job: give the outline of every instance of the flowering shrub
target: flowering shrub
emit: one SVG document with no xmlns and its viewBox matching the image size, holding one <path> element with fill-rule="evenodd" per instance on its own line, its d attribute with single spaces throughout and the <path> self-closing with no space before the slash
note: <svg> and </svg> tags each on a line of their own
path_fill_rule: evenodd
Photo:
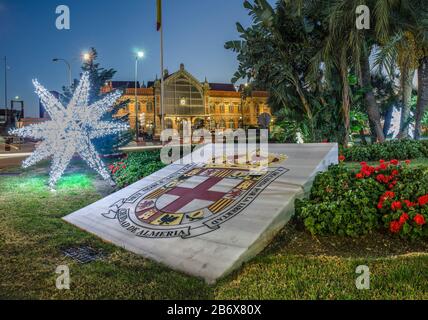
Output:
<svg viewBox="0 0 428 320">
<path fill-rule="evenodd" d="M 376 229 L 380 226 L 380 222 L 378 218 L 377 210 L 374 205 L 377 201 L 384 188 L 373 179 L 355 179 L 355 174 L 341 165 L 336 166 L 331 166 L 327 172 L 320 173 L 316 178 L 312 187 L 309 199 L 297 200 L 296 205 L 296 215 L 303 221 L 306 228 L 313 234 L 334 234 L 350 236 L 356 236 L 368 233 Z"/>
<path fill-rule="evenodd" d="M 119 188 L 122 188 L 136 182 L 144 177 L 149 175 L 163 168 L 164 164 L 160 160 L 160 151 L 147 151 L 145 152 L 135 152 L 127 154 L 125 158 L 110 165 L 109 169 L 113 177 Z"/>
<path fill-rule="evenodd" d="M 314 234 L 334 234 L 355 236 L 365 234 L 373 231 L 382 228 L 393 234 L 397 234 L 404 238 L 413 238 L 428 237 L 428 170 L 419 168 L 409 168 L 410 161 L 401 162 L 394 159 L 390 161 L 380 160 L 378 166 L 370 166 L 365 162 L 361 162 L 361 170 L 356 173 L 346 168 L 341 164 L 337 166 L 332 166 L 327 172 L 319 174 L 315 180 L 309 199 L 296 202 L 296 214 L 302 219 L 307 229 Z"/>
</svg>

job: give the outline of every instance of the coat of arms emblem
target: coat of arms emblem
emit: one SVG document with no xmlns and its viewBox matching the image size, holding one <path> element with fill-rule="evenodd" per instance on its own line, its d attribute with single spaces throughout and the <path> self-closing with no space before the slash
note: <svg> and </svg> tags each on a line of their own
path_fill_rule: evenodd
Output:
<svg viewBox="0 0 428 320">
<path fill-rule="evenodd" d="M 108 213 L 103 214 L 105 218 L 117 219 L 122 227 L 140 237 L 157 238 L 171 238 L 175 237 L 188 238 L 197 236 L 218 229 L 220 225 L 238 214 L 254 201 L 265 188 L 273 181 L 288 170 L 281 167 L 271 168 L 261 171 L 252 170 L 248 168 L 236 166 L 215 166 L 191 164 L 183 167 L 176 172 L 158 181 L 143 188 L 131 196 L 112 205 Z"/>
</svg>

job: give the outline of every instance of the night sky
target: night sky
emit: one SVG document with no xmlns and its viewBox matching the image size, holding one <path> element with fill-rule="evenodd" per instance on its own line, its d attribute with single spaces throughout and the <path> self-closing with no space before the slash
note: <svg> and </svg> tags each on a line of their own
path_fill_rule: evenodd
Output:
<svg viewBox="0 0 428 320">
<path fill-rule="evenodd" d="M 140 66 L 139 80 L 152 80 L 160 73 L 159 58 L 159 34 L 156 30 L 156 15 L 155 0 L 73 0 L 61 1 L 45 0 L 41 1 L 27 0 L 0 0 L 0 57 L 7 56 L 10 69 L 8 94 L 9 98 L 19 96 L 24 99 L 26 107 L 26 116 L 37 116 L 38 101 L 32 86 L 31 79 L 36 78 L 50 90 L 61 90 L 62 85 L 67 84 L 67 70 L 65 64 L 52 62 L 53 57 L 68 59 L 72 64 L 74 78 L 79 77 L 81 53 L 93 46 L 98 50 L 101 66 L 118 70 L 114 80 L 134 80 L 135 50 L 140 49 L 144 50 L 146 55 Z M 202 81 L 207 77 L 209 82 L 229 82 L 237 67 L 236 54 L 224 49 L 224 42 L 238 38 L 235 23 L 239 20 L 245 27 L 251 21 L 242 5 L 243 0 L 163 0 L 164 22 L 165 67 L 171 72 L 177 71 L 181 62 L 185 64 L 186 69 Z M 56 15 L 55 8 L 62 4 L 68 5 L 71 12 L 71 30 L 58 30 L 55 26 Z M 0 108 L 4 103 L 3 60 L 1 60 L 0 71 Z"/>
</svg>

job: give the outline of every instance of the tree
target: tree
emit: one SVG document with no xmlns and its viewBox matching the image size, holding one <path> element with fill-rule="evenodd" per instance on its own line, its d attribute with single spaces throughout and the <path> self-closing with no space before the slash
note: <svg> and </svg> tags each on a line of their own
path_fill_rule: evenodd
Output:
<svg viewBox="0 0 428 320">
<path fill-rule="evenodd" d="M 101 68 L 99 63 L 96 62 L 98 54 L 95 48 L 91 48 L 88 54 L 90 58 L 84 61 L 81 68 L 83 72 L 89 72 L 89 77 L 91 85 L 89 97 L 89 102 L 91 103 L 99 99 L 103 94 L 101 89 L 107 82 L 111 80 L 116 73 L 115 69 L 107 69 Z M 131 132 L 125 132 L 127 133 L 115 134 L 94 140 L 94 144 L 99 152 L 104 155 L 114 154 L 114 153 L 118 152 L 118 148 L 127 144 L 132 140 L 132 136 Z M 128 115 L 117 117 L 117 111 L 125 107 L 129 104 L 129 99 L 118 103 L 112 107 L 110 111 L 100 120 L 109 121 L 118 121 L 129 122 Z M 63 93 L 62 98 L 66 101 L 70 100 L 78 84 L 78 80 L 75 79 L 71 87 L 63 87 Z"/>
<path fill-rule="evenodd" d="M 293 3 L 280 0 L 274 10 L 266 0 L 256 0 L 252 5 L 248 0 L 243 3 L 253 20 L 253 25 L 245 30 L 238 22 L 237 29 L 242 40 L 230 41 L 225 44 L 225 48 L 233 51 L 238 54 L 239 67 L 232 81 L 234 82 L 243 79 L 254 82 L 254 86 L 268 90 L 270 94 L 270 102 L 275 111 L 284 108 L 291 109 L 289 114 L 295 116 L 297 121 L 307 123 L 308 133 L 311 140 L 324 140 L 317 122 L 323 118 L 320 110 L 336 113 L 335 105 L 329 105 L 324 96 L 325 92 L 332 89 L 325 83 L 321 83 L 322 75 L 315 81 L 311 81 L 308 77 L 311 59 L 321 46 L 326 31 L 319 22 L 317 15 L 302 15 Z"/>
<path fill-rule="evenodd" d="M 418 102 L 416 110 L 415 138 L 420 139 L 421 121 L 425 108 L 428 103 L 428 75 L 426 71 L 426 62 L 428 59 L 428 36 L 426 31 L 428 28 L 428 8 L 425 0 L 415 0 L 411 1 L 399 0 L 379 0 L 376 4 L 376 12 L 380 18 L 376 27 L 376 34 L 380 48 L 377 57 L 377 64 L 381 66 L 380 70 L 385 69 L 392 75 L 396 66 L 400 71 L 400 89 L 402 110 L 402 114 L 400 134 L 401 137 L 407 137 L 408 127 L 410 120 L 410 106 L 412 98 L 413 85 L 413 81 L 415 70 L 418 69 Z"/>
<path fill-rule="evenodd" d="M 322 5 L 325 9 L 322 11 L 322 22 L 328 25 L 329 33 L 322 49 L 312 63 L 316 66 L 323 63 L 328 67 L 335 64 L 339 66 L 342 82 L 342 113 L 348 113 L 350 109 L 348 101 L 349 87 L 347 80 L 350 70 L 354 70 L 359 77 L 360 86 L 364 91 L 364 98 L 369 118 L 378 141 L 383 142 L 385 138 L 382 130 L 380 110 L 374 96 L 369 59 L 374 42 L 372 34 L 370 30 L 358 30 L 356 27 L 356 8 L 363 3 L 358 0 L 352 0 L 328 1 L 322 1 Z"/>
<path fill-rule="evenodd" d="M 424 56 L 419 60 L 418 75 L 418 94 L 416 110 L 415 117 L 415 139 L 420 139 L 421 135 L 421 123 L 428 105 L 428 51 L 426 48 L 424 51 Z"/>
</svg>

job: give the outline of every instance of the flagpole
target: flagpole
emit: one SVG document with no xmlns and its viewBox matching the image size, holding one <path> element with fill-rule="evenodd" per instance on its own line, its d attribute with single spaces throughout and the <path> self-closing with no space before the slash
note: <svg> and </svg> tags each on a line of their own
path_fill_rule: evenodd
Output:
<svg viewBox="0 0 428 320">
<path fill-rule="evenodd" d="M 164 129 L 164 54 L 163 35 L 163 20 L 160 29 L 160 50 L 161 74 L 161 98 L 160 96 L 161 102 L 161 126 L 162 132 Z"/>
<path fill-rule="evenodd" d="M 161 131 L 165 130 L 164 129 L 164 53 L 163 32 L 163 28 L 162 7 L 162 0 L 157 0 L 157 29 L 160 33 L 160 66 L 161 70 L 160 75 L 161 86 L 160 101 L 161 123 Z"/>
<path fill-rule="evenodd" d="M 7 77 L 7 58 L 8 57 L 4 56 L 4 97 L 5 109 L 9 108 L 8 107 L 7 88 L 8 90 Z"/>
</svg>

